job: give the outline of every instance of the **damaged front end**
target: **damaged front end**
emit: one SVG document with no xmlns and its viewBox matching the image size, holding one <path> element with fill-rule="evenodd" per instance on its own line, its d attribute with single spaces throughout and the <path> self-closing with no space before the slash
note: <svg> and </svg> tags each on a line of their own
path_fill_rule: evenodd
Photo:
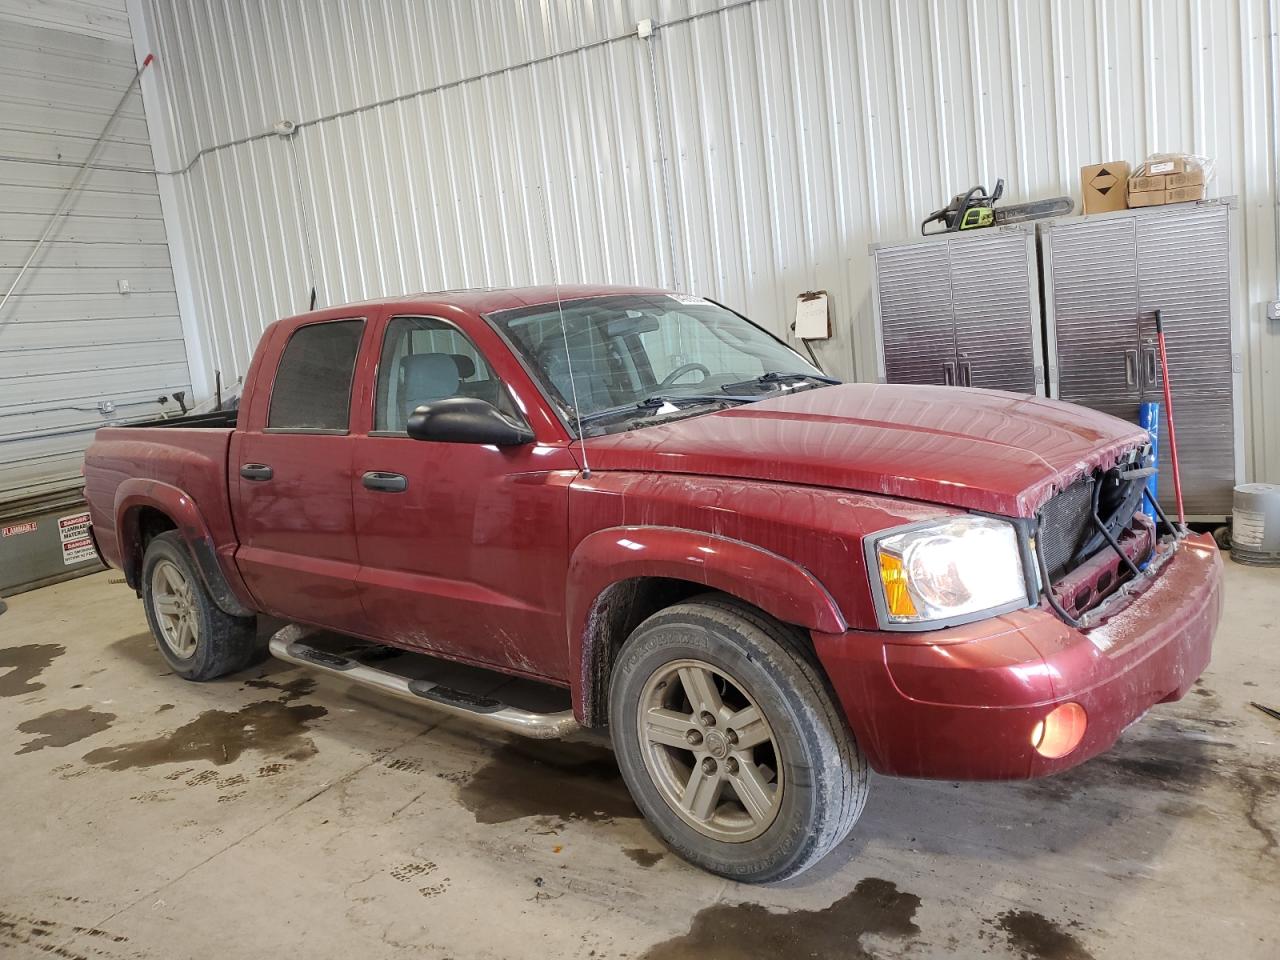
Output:
<svg viewBox="0 0 1280 960">
<path fill-rule="evenodd" d="M 1188 531 L 1170 521 L 1146 485 L 1154 470 L 1150 446 L 1131 451 L 1108 469 L 1097 468 L 1067 485 L 1042 505 L 1031 527 L 1031 550 L 1035 559 L 1040 594 L 1057 616 L 1072 627 L 1083 629 L 1096 625 L 1124 604 L 1125 599 L 1143 591 L 1171 556 L 1177 543 Z M 1139 510 L 1144 501 L 1152 505 L 1155 521 Z"/>
</svg>

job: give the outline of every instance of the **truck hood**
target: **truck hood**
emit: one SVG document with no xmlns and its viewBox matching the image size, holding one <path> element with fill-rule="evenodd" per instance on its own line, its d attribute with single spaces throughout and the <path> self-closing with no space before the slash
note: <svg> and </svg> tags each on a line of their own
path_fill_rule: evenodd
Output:
<svg viewBox="0 0 1280 960">
<path fill-rule="evenodd" d="M 721 476 L 832 488 L 913 499 L 1008 516 L 1030 517 L 1056 492 L 1093 468 L 1113 466 L 1125 452 L 1147 441 L 1146 431 L 1116 418 L 1075 405 L 1023 395 L 976 389 L 888 384 L 849 384 L 798 391 L 713 413 L 586 440 L 587 456 L 592 470 L 621 470 Z"/>
</svg>

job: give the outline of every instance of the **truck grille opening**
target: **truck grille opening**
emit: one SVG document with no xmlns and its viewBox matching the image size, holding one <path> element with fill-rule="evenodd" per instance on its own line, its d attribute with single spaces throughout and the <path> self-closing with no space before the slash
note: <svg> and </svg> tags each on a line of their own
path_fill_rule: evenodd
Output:
<svg viewBox="0 0 1280 960">
<path fill-rule="evenodd" d="M 1043 556 L 1051 582 L 1055 582 L 1072 569 L 1074 560 L 1094 528 L 1092 518 L 1092 494 L 1095 481 L 1093 477 L 1086 477 L 1069 486 L 1049 500 L 1041 510 L 1037 546 Z"/>
<path fill-rule="evenodd" d="M 1098 501 L 1098 515 L 1106 528 L 1116 540 L 1121 540 L 1141 502 L 1145 477 L 1124 477 L 1125 472 L 1148 461 L 1146 452 L 1135 451 L 1129 460 L 1107 471 L 1096 471 L 1065 488 L 1049 500 L 1040 510 L 1037 543 L 1051 582 L 1056 583 L 1102 550 L 1111 548 L 1105 535 L 1092 518 L 1095 494 Z"/>
</svg>

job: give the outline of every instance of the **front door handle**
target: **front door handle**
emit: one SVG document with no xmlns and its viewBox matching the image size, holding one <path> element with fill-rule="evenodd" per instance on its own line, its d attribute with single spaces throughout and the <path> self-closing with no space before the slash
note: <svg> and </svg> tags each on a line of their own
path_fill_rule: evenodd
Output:
<svg viewBox="0 0 1280 960">
<path fill-rule="evenodd" d="M 272 479 L 273 475 L 273 469 L 268 465 L 253 463 L 241 465 L 240 472 L 240 476 L 245 479 L 256 481 L 264 481 Z"/>
<path fill-rule="evenodd" d="M 942 364 L 943 372 L 943 381 L 944 385 L 956 385 L 956 365 L 954 361 L 947 361 Z"/>
<path fill-rule="evenodd" d="M 972 366 L 970 361 L 965 360 L 959 362 L 959 383 L 961 386 L 972 387 Z"/>
<path fill-rule="evenodd" d="M 407 479 L 404 475 L 380 471 L 370 471 L 363 474 L 362 481 L 364 487 L 370 490 L 386 492 L 402 492 L 406 490 L 408 485 Z"/>
<path fill-rule="evenodd" d="M 1135 349 L 1124 350 L 1126 385 L 1131 388 L 1137 387 L 1138 383 L 1138 351 Z"/>
</svg>

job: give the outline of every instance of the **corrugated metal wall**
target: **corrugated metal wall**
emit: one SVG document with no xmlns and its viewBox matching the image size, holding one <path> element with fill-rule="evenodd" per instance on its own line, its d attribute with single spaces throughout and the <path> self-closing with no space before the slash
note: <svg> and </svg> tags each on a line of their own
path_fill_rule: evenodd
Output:
<svg viewBox="0 0 1280 960">
<path fill-rule="evenodd" d="M 875 377 L 868 244 L 912 236 L 924 215 L 972 183 L 1008 179 L 1007 201 L 1078 192 L 1078 167 L 1102 159 L 1138 160 L 1153 150 L 1191 150 L 1217 159 L 1216 194 L 1242 197 L 1238 312 L 1244 341 L 1249 473 L 1280 481 L 1280 326 L 1265 320 L 1265 303 L 1277 294 L 1278 0 L 884 0 L 700 0 L 481 0 L 368 2 L 130 0 L 132 13 L 161 59 L 147 97 L 158 149 L 174 168 L 172 222 L 183 231 L 192 285 L 192 374 L 206 391 L 213 368 L 232 378 L 244 370 L 257 335 L 270 319 L 304 309 L 314 284 L 321 304 L 424 289 L 548 280 L 556 263 L 562 279 L 657 283 L 716 297 L 785 332 L 798 292 L 821 287 L 833 295 L 836 337 L 819 351 L 833 373 Z M 650 41 L 636 38 L 634 24 L 651 16 L 658 28 Z M 269 133 L 281 118 L 299 124 L 292 140 Z"/>
<path fill-rule="evenodd" d="M 109 421 L 155 414 L 157 396 L 190 388 L 177 302 L 143 105 L 136 89 L 113 128 L 77 199 L 0 314 L 0 502 L 78 483 L 81 454 L 97 427 Z M 104 2 L 0 0 L 0 297 L 8 290 L 135 72 L 125 1 Z M 115 418 L 105 417 L 96 406 L 103 399 L 115 403 Z M 123 296 L 116 286 L 119 279 L 129 280 L 133 292 Z"/>
</svg>

